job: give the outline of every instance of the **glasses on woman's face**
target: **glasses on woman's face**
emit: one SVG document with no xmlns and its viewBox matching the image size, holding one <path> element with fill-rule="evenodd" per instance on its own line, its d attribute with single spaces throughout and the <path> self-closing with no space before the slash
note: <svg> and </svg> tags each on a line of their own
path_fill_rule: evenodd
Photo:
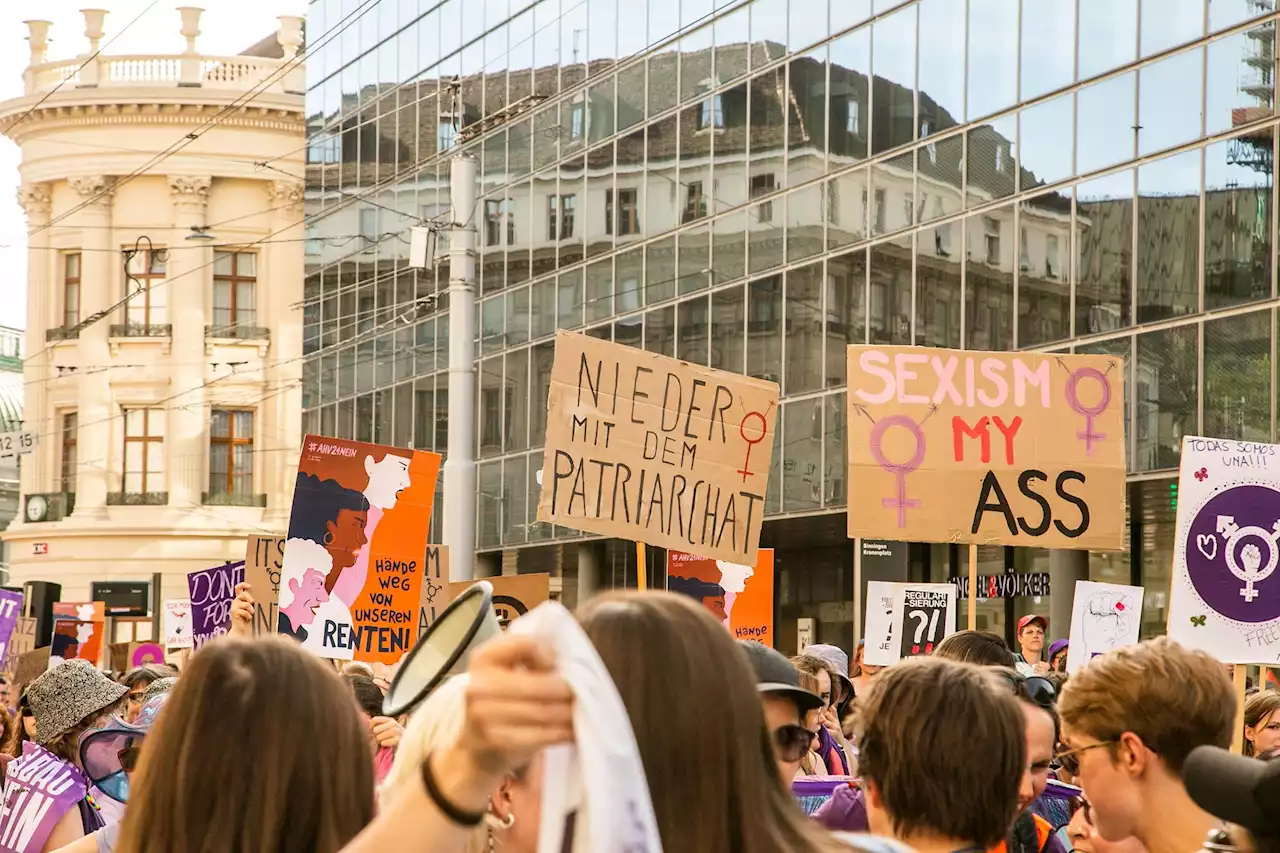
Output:
<svg viewBox="0 0 1280 853">
<path fill-rule="evenodd" d="M 1055 759 L 1061 768 L 1073 776 L 1078 776 L 1080 771 L 1079 756 L 1083 753 L 1098 748 L 1114 745 L 1115 741 L 1102 741 L 1097 743 L 1060 751 L 1055 755 Z M 1086 819 L 1091 814 L 1086 811 Z"/>
<path fill-rule="evenodd" d="M 127 694 L 127 698 L 129 706 L 139 706 L 144 703 L 146 692 L 145 688 L 140 690 L 131 691 Z"/>
<path fill-rule="evenodd" d="M 775 752 L 779 760 L 789 762 L 800 761 L 809 750 L 812 741 L 816 733 L 798 724 L 786 724 L 772 731 Z"/>
</svg>

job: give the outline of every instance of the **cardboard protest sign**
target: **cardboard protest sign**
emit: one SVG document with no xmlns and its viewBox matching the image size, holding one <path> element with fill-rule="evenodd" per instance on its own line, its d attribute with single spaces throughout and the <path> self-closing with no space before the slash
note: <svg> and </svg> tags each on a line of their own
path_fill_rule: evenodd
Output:
<svg viewBox="0 0 1280 853">
<path fill-rule="evenodd" d="M 772 382 L 706 368 L 577 333 L 558 331 L 550 386 L 539 520 L 744 565 L 755 564 L 777 414 L 778 386 Z"/>
<path fill-rule="evenodd" d="M 738 639 L 757 641 L 772 648 L 774 641 L 774 549 L 758 549 L 755 566 L 745 566 L 669 550 L 667 559 L 668 589 L 696 599 Z"/>
<path fill-rule="evenodd" d="M 236 561 L 189 573 L 187 577 L 190 596 L 192 627 L 192 647 L 197 650 L 212 638 L 228 633 L 231 625 L 231 606 L 235 597 L 235 586 L 244 580 L 244 561 Z"/>
<path fill-rule="evenodd" d="M 1168 624 L 1168 635 L 1184 645 L 1204 650 L 1225 663 L 1275 665 L 1280 661 L 1280 549 L 1280 445 L 1187 436 L 1183 438 Z"/>
<path fill-rule="evenodd" d="M 166 599 L 164 603 L 163 618 L 163 628 L 165 644 L 168 648 L 191 648 L 193 644 L 193 623 L 191 611 L 191 604 L 189 599 Z"/>
<path fill-rule="evenodd" d="M 46 646 L 24 654 L 19 658 L 14 674 L 14 681 L 20 687 L 26 685 L 48 670 L 51 659 L 51 647 Z"/>
<path fill-rule="evenodd" d="M 19 853 L 44 849 L 54 829 L 67 813 L 72 811 L 88 792 L 88 785 L 84 772 L 33 742 L 23 743 L 23 754 L 9 764 L 6 772 L 4 808 L 0 812 L 0 853 Z"/>
<path fill-rule="evenodd" d="M 550 575 L 546 573 L 507 575 L 476 579 L 489 582 L 493 587 L 493 606 L 499 621 L 503 628 L 550 598 Z M 448 584 L 448 592 L 450 601 L 473 585 L 477 581 L 463 581 Z"/>
<path fill-rule="evenodd" d="M 20 617 L 23 599 L 23 594 L 0 589 L 0 661 L 6 660 L 8 656 L 7 649 L 12 634 Z"/>
<path fill-rule="evenodd" d="M 429 545 L 426 549 L 423 571 L 423 581 L 420 595 L 419 614 L 419 633 L 425 630 L 446 606 L 451 598 L 447 589 L 449 582 L 449 550 L 447 546 L 439 545 Z"/>
<path fill-rule="evenodd" d="M 16 672 L 18 660 L 21 656 L 35 650 L 37 618 L 18 616 L 15 621 L 15 625 L 9 640 L 4 658 L 3 671 L 12 674 Z"/>
<path fill-rule="evenodd" d="M 165 663 L 165 649 L 156 642 L 136 642 L 116 643 L 110 645 L 110 653 L 111 669 L 119 672 L 123 672 L 140 666 Z"/>
<path fill-rule="evenodd" d="M 247 540 L 245 578 L 250 585 L 250 592 L 254 600 L 253 635 L 257 636 L 275 633 L 278 622 L 278 602 L 286 537 L 251 535 Z"/>
<path fill-rule="evenodd" d="M 417 637 L 426 540 L 441 457 L 435 453 L 308 435 L 304 440 L 282 564 L 277 628 L 320 657 L 394 664 L 413 646 Z"/>
<path fill-rule="evenodd" d="M 976 352 L 929 348 L 857 345 L 848 347 L 848 482 L 860 484 L 849 493 L 848 536 L 897 540 L 1116 550 L 1123 548 L 1125 487 L 1123 360 L 1114 356 Z"/>
<path fill-rule="evenodd" d="M 52 609 L 54 624 L 51 652 L 51 656 L 64 660 L 74 658 L 85 659 L 98 666 L 101 659 L 105 626 L 105 604 L 101 601 L 84 603 L 64 602 L 54 602 Z"/>
<path fill-rule="evenodd" d="M 897 660 L 896 654 L 891 650 L 898 647 L 893 643 L 894 635 L 894 626 L 893 617 L 895 592 L 898 584 L 884 581 L 868 581 L 867 587 L 864 623 L 864 662 L 873 666 L 887 665 Z M 884 664 L 878 663 L 881 659 L 889 662 Z"/>
<path fill-rule="evenodd" d="M 1139 640 L 1144 592 L 1144 587 L 1084 581 L 1076 581 L 1067 660 L 1067 672 L 1073 673 L 1085 665 L 1092 658 L 1122 646 L 1136 644 Z"/>
<path fill-rule="evenodd" d="M 890 620 L 892 637 L 873 649 L 869 644 L 864 651 L 864 662 L 879 666 L 890 665 L 904 658 L 930 654 L 939 642 L 956 630 L 957 589 L 953 584 L 893 583 L 893 606 Z"/>
</svg>

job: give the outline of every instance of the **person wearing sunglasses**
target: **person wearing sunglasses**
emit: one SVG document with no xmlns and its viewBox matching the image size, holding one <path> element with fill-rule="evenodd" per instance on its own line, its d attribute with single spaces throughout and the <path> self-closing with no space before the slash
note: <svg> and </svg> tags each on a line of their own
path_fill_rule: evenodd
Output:
<svg viewBox="0 0 1280 853">
<path fill-rule="evenodd" d="M 1182 777 L 1184 763 L 1195 748 L 1204 745 L 1229 748 L 1235 729 L 1236 702 L 1232 686 L 1219 662 L 1203 652 L 1186 649 L 1165 636 L 1111 651 L 1093 659 L 1066 682 L 1058 706 L 1062 718 L 1063 750 L 1058 756 L 1075 776 L 1092 805 L 1093 822 L 1102 837 L 1113 842 L 1134 836 L 1152 853 L 1185 853 L 1199 849 L 1216 820 L 1190 798 Z"/>
<path fill-rule="evenodd" d="M 802 760 L 808 753 L 816 733 L 803 725 L 809 712 L 823 708 L 826 704 L 820 696 L 799 686 L 799 676 L 794 666 L 780 653 L 759 643 L 739 640 L 739 645 L 751 664 L 756 677 L 757 689 L 762 701 L 766 725 L 771 735 L 778 768 L 783 782 L 789 787 L 799 771 Z"/>
</svg>

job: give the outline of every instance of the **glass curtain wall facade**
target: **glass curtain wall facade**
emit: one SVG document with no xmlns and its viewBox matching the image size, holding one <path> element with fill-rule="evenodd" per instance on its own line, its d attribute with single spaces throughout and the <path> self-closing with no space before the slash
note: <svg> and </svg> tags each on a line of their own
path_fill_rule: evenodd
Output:
<svg viewBox="0 0 1280 853">
<path fill-rule="evenodd" d="M 513 555 L 521 570 L 563 569 L 582 534 L 535 520 L 554 330 L 572 329 L 679 358 L 778 381 L 783 392 L 762 544 L 778 547 L 778 637 L 800 616 L 817 618 L 819 640 L 850 644 L 853 546 L 845 540 L 845 345 L 865 343 L 1120 354 L 1125 358 L 1128 441 L 1130 553 L 1089 555 L 1091 578 L 1147 584 L 1147 631 L 1163 630 L 1180 438 L 1189 433 L 1267 442 L 1276 440 L 1275 0 L 443 0 L 313 0 L 309 8 L 308 275 L 305 300 L 304 426 L 312 432 L 445 451 L 447 428 L 447 262 L 423 272 L 407 267 L 410 225 L 449 218 L 449 156 L 463 150 L 479 161 L 477 292 L 477 550 Z M 1047 571 L 1047 551 L 983 548 L 981 573 Z M 941 580 L 964 569 L 948 546 L 911 546 L 911 578 Z M 999 630 L 1046 602 L 1024 598 L 982 603 L 982 624 Z M 625 580 L 628 547 L 603 546 L 606 575 Z"/>
</svg>

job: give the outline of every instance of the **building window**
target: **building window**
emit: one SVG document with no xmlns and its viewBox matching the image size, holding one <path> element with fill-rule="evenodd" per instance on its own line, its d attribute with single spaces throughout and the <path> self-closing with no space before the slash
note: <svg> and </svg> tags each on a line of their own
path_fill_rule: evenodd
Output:
<svg viewBox="0 0 1280 853">
<path fill-rule="evenodd" d="M 515 244 L 514 202 L 510 199 L 503 200 L 486 200 L 485 205 L 485 217 L 486 221 L 485 246 L 497 246 L 502 245 L 503 230 L 503 221 L 506 223 L 506 235 L 507 245 Z"/>
<path fill-rule="evenodd" d="M 772 173 L 753 175 L 750 180 L 750 197 L 753 199 L 773 193 L 777 188 L 775 178 Z M 758 221 L 763 223 L 772 222 L 772 201 L 760 202 L 756 209 Z"/>
<path fill-rule="evenodd" d="M 1046 234 L 1046 277 L 1052 279 L 1058 278 L 1060 274 L 1059 263 L 1059 245 L 1058 236 L 1054 234 Z"/>
<path fill-rule="evenodd" d="M 1003 146 L 997 145 L 995 152 L 995 167 L 998 172 L 1003 172 L 1005 168 L 1005 158 Z"/>
<path fill-rule="evenodd" d="M 699 181 L 692 181 L 687 184 L 687 195 L 685 208 L 682 215 L 682 222 L 686 223 L 706 216 L 706 202 L 703 192 L 703 183 Z"/>
<path fill-rule="evenodd" d="M 214 255 L 213 325 L 218 331 L 256 326 L 256 254 L 248 252 L 221 252 Z"/>
<path fill-rule="evenodd" d="M 983 220 L 986 263 L 997 267 L 1000 263 L 1001 223 L 996 218 L 983 216 Z"/>
<path fill-rule="evenodd" d="M 124 409 L 124 468 L 122 490 L 125 494 L 144 494 L 164 491 L 164 438 L 163 409 L 154 408 Z"/>
<path fill-rule="evenodd" d="M 238 410 L 216 410 L 212 411 L 210 434 L 209 478 L 209 494 L 246 496 L 253 494 L 254 412 Z"/>
<path fill-rule="evenodd" d="M 846 132 L 856 135 L 860 134 L 860 105 L 857 100 L 851 99 L 848 102 L 846 121 Z"/>
<path fill-rule="evenodd" d="M 935 251 L 938 256 L 949 257 L 951 253 L 952 241 L 952 223 L 935 227 Z M 934 197 L 932 219 L 938 219 L 945 215 L 941 195 Z"/>
<path fill-rule="evenodd" d="M 886 192 L 884 188 L 875 189 L 874 196 L 874 229 L 875 233 L 883 233 L 886 229 Z"/>
<path fill-rule="evenodd" d="M 826 219 L 830 224 L 838 227 L 840 223 L 840 202 L 839 187 L 835 179 L 824 183 L 824 197 L 826 205 Z"/>
<path fill-rule="evenodd" d="M 908 226 L 914 224 L 914 204 L 912 198 L 906 197 L 903 205 L 905 222 Z"/>
<path fill-rule="evenodd" d="M 125 287 L 128 300 L 125 304 L 125 321 L 127 325 L 144 327 L 166 323 L 165 301 L 166 289 L 162 283 L 166 276 L 166 261 L 167 253 L 163 250 L 138 250 L 130 256 L 126 266 L 127 273 Z"/>
<path fill-rule="evenodd" d="M 76 489 L 76 476 L 78 463 L 77 444 L 78 414 L 74 411 L 61 414 L 61 444 L 59 482 L 59 490 L 64 493 L 74 493 Z"/>
<path fill-rule="evenodd" d="M 371 208 L 360 209 L 359 216 L 360 235 L 367 244 L 372 244 L 377 242 L 378 238 L 378 213 L 377 209 Z"/>
<path fill-rule="evenodd" d="M 452 147 L 456 139 L 457 131 L 452 117 L 446 118 L 442 117 L 439 122 L 437 132 L 437 139 L 438 151 L 444 151 Z"/>
<path fill-rule="evenodd" d="M 1030 260 L 1028 241 L 1027 229 L 1023 226 L 1020 230 L 1020 267 L 1022 271 L 1030 271 L 1032 267 Z"/>
<path fill-rule="evenodd" d="M 576 195 L 572 194 L 565 195 L 551 195 L 548 199 L 548 239 L 552 241 L 568 239 L 572 238 L 574 234 L 576 199 Z"/>
<path fill-rule="evenodd" d="M 606 233 L 611 235 L 615 233 L 615 220 L 618 237 L 639 234 L 638 209 L 638 190 L 632 189 L 617 189 L 617 196 L 618 206 L 616 212 L 614 207 L 615 195 L 614 190 L 606 189 L 605 193 L 606 223 Z"/>
<path fill-rule="evenodd" d="M 585 106 L 585 102 L 580 101 L 570 104 L 570 136 L 571 142 L 577 142 L 581 140 L 585 134 L 585 121 L 586 117 Z"/>
<path fill-rule="evenodd" d="M 723 95 L 717 94 L 703 100 L 699 110 L 697 120 L 697 130 L 718 129 L 723 129 L 725 125 Z"/>
<path fill-rule="evenodd" d="M 80 312 L 81 252 L 66 253 L 63 257 L 63 328 L 72 328 L 78 324 Z"/>
</svg>

